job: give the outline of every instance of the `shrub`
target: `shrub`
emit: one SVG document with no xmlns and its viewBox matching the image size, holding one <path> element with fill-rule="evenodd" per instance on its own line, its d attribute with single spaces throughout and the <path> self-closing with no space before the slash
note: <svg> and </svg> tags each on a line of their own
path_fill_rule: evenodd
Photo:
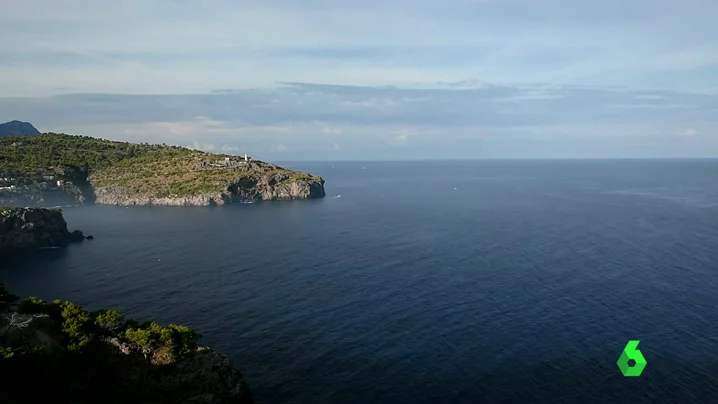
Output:
<svg viewBox="0 0 718 404">
<path fill-rule="evenodd" d="M 141 323 L 127 318 L 116 310 L 98 310 L 89 312 L 80 306 L 68 301 L 55 300 L 49 303 L 32 295 L 21 302 L 19 312 L 26 314 L 46 314 L 57 323 L 63 335 L 68 350 L 83 350 L 83 354 L 90 352 L 83 349 L 91 343 L 100 341 L 103 336 L 117 337 L 125 340 L 148 359 L 148 355 L 152 354 L 159 363 L 169 363 L 195 350 L 197 345 L 196 341 L 203 336 L 186 326 L 173 324 L 165 326 L 149 321 Z M 0 359 L 13 357 L 19 352 L 25 354 L 37 351 L 34 347 L 6 347 L 0 344 Z M 19 299 L 0 284 L 0 302 L 10 302 Z"/>
<path fill-rule="evenodd" d="M 13 358 L 12 357 L 16 354 L 16 349 L 12 347 L 8 347 L 0 345 L 0 360 Z"/>
<path fill-rule="evenodd" d="M 192 352 L 196 347 L 196 341 L 202 337 L 202 335 L 196 332 L 189 327 L 182 325 L 169 324 L 165 329 L 171 330 L 170 335 L 171 344 L 173 348 L 173 353 L 177 355 L 183 355 Z"/>
<path fill-rule="evenodd" d="M 22 301 L 19 308 L 19 312 L 26 314 L 45 314 L 48 309 L 48 304 L 43 300 L 33 296 L 30 296 Z"/>
<path fill-rule="evenodd" d="M 171 324 L 167 326 L 162 326 L 154 322 L 144 323 L 138 328 L 128 328 L 125 332 L 126 338 L 140 350 L 157 349 L 163 349 L 174 356 L 177 357 L 190 353 L 196 348 L 196 341 L 201 338 L 201 334 L 195 332 L 190 328 L 186 326 Z"/>
<path fill-rule="evenodd" d="M 129 328 L 125 331 L 125 335 L 128 340 L 136 345 L 141 349 L 145 349 L 152 348 L 152 343 L 153 341 L 152 334 L 149 330 L 138 328 Z"/>
<path fill-rule="evenodd" d="M 62 324 L 62 331 L 70 337 L 70 342 L 67 349 L 74 350 L 81 349 L 89 343 L 92 338 L 91 325 L 92 323 L 90 314 L 81 307 L 70 302 L 64 302 L 62 305 L 62 311 L 61 315 L 64 320 Z"/>
<path fill-rule="evenodd" d="M 94 324 L 99 328 L 108 332 L 113 333 L 118 331 L 125 327 L 127 323 L 126 318 L 122 314 L 117 311 L 113 310 L 99 310 L 93 313 L 94 319 Z"/>
</svg>

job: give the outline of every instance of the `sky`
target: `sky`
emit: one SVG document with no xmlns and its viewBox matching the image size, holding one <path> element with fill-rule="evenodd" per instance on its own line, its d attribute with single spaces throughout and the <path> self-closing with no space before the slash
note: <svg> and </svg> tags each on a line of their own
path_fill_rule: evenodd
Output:
<svg viewBox="0 0 718 404">
<path fill-rule="evenodd" d="M 79 134 L 125 141 L 174 144 L 216 152 L 251 155 L 269 161 L 527 158 L 718 157 L 718 3 L 714 0 L 301 0 L 61 0 L 0 1 L 0 122 L 16 119 L 33 123 L 40 131 Z"/>
</svg>

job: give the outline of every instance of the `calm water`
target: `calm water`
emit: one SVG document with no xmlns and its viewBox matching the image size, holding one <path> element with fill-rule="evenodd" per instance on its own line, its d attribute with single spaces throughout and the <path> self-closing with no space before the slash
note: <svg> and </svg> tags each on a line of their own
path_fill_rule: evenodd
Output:
<svg viewBox="0 0 718 404">
<path fill-rule="evenodd" d="M 309 170 L 327 179 L 326 200 L 270 203 L 213 208 L 120 208 L 99 206 L 64 210 L 71 228 L 80 228 L 96 239 L 61 251 L 46 251 L 22 262 L 1 263 L 0 277 L 19 294 L 74 300 L 91 308 L 114 307 L 138 318 L 190 324 L 205 334 L 204 342 L 231 357 L 248 380 L 258 403 L 563 403 L 647 403 L 718 402 L 718 182 L 717 160 L 627 161 L 529 161 L 293 164 L 289 167 Z M 648 365 L 641 378 L 623 378 L 614 362 L 629 339 L 638 339 Z"/>
</svg>

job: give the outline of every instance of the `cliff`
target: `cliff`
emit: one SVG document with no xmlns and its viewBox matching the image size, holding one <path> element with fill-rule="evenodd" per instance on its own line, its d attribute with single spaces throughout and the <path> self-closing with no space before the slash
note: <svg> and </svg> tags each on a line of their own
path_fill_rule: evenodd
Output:
<svg viewBox="0 0 718 404">
<path fill-rule="evenodd" d="M 246 161 L 237 157 L 215 155 L 185 149 L 168 158 L 149 161 L 145 158 L 124 161 L 89 176 L 89 182 L 93 188 L 94 203 L 117 205 L 207 206 L 260 201 L 320 198 L 325 196 L 324 180 L 318 177 L 285 169 L 272 164 L 259 161 Z"/>
<path fill-rule="evenodd" d="M 52 133 L 29 137 L 0 137 L 0 203 L 8 205 L 29 205 L 50 206 L 91 203 L 123 205 L 207 206 L 258 201 L 320 198 L 325 196 L 324 181 L 321 177 L 286 169 L 269 163 L 242 157 L 209 153 L 175 146 L 126 143 L 88 137 Z"/>
<path fill-rule="evenodd" d="M 241 374 L 224 356 L 196 343 L 202 337 L 186 326 L 173 325 L 163 326 L 153 322 L 140 323 L 126 318 L 119 312 L 108 310 L 87 311 L 71 302 L 57 300 L 50 303 L 31 297 L 17 305 L 17 297 L 6 290 L 0 282 L 0 376 L 3 386 L 0 390 L 0 403 L 52 402 L 57 403 L 155 403 L 253 404 L 250 391 Z"/>
<path fill-rule="evenodd" d="M 0 254 L 14 251 L 48 247 L 62 247 L 71 242 L 81 241 L 85 239 L 83 233 L 78 230 L 71 232 L 67 229 L 67 224 L 60 210 L 37 208 L 14 208 L 0 207 Z"/>
<path fill-rule="evenodd" d="M 27 122 L 18 121 L 17 119 L 12 121 L 0 124 L 0 137 L 9 136 L 21 135 L 30 136 L 35 135 L 39 135 L 40 133 L 33 125 Z"/>
</svg>

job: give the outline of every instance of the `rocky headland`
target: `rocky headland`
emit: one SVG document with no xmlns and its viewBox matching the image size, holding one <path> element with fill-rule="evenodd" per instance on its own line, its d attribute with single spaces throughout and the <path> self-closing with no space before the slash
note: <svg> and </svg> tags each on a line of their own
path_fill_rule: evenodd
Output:
<svg viewBox="0 0 718 404">
<path fill-rule="evenodd" d="M 56 247 L 65 247 L 68 243 L 81 241 L 87 238 L 80 230 L 69 231 L 61 210 L 57 209 L 33 208 L 16 208 L 0 207 L 0 254 L 41 248 Z"/>
<path fill-rule="evenodd" d="M 10 136 L 0 138 L 0 205 L 25 206 L 58 206 L 94 203 L 124 206 L 142 205 L 153 206 L 212 206 L 230 203 L 321 198 L 325 196 L 324 181 L 321 177 L 284 168 L 246 156 L 237 156 L 209 153 L 176 146 L 126 143 L 75 135 L 48 133 L 35 136 Z"/>
<path fill-rule="evenodd" d="M 88 311 L 73 303 L 59 300 L 47 302 L 31 297 L 21 301 L 0 283 L 0 378 L 3 386 L 0 390 L 0 402 L 5 403 L 140 403 L 253 404 L 250 391 L 241 374 L 227 358 L 196 342 L 202 337 L 188 327 L 172 324 L 165 326 L 152 322 L 138 323 L 113 310 Z"/>
</svg>

